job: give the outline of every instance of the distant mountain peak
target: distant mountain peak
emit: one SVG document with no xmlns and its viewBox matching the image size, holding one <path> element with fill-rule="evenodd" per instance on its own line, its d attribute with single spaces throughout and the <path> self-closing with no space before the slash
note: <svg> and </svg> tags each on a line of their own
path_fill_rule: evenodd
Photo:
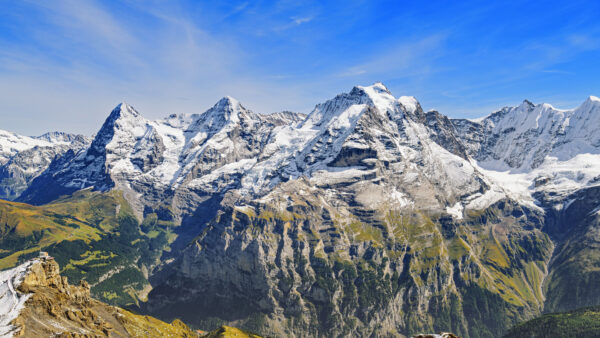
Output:
<svg viewBox="0 0 600 338">
<path fill-rule="evenodd" d="M 240 106 L 240 102 L 236 99 L 230 96 L 225 96 L 218 101 L 215 106 L 223 107 L 227 107 L 236 108 Z"/>
<path fill-rule="evenodd" d="M 524 99 L 521 104 L 516 108 L 521 111 L 526 111 L 528 112 L 532 110 L 536 105 L 527 99 Z"/>
<path fill-rule="evenodd" d="M 600 107 L 600 98 L 595 96 L 590 96 L 576 109 L 580 110 L 585 109 L 591 109 L 595 107 Z"/>
<path fill-rule="evenodd" d="M 374 84 L 369 86 L 363 87 L 358 87 L 361 88 L 366 88 L 371 89 L 377 92 L 382 93 L 386 93 L 392 95 L 388 88 L 381 82 L 375 82 Z"/>
<path fill-rule="evenodd" d="M 78 138 L 83 137 L 82 135 L 72 134 L 58 131 L 55 131 L 51 132 L 47 132 L 41 135 L 32 137 L 35 139 L 42 140 L 44 140 L 51 143 L 69 143 Z"/>
<path fill-rule="evenodd" d="M 370 96 L 378 96 L 383 95 L 388 96 L 386 95 L 392 96 L 392 94 L 389 90 L 384 84 L 380 82 L 377 82 L 369 86 L 355 86 L 351 92 L 351 93 L 357 91 L 358 91 Z"/>
<path fill-rule="evenodd" d="M 201 118 L 205 120 L 213 119 L 236 122 L 239 118 L 239 113 L 247 110 L 238 100 L 230 96 L 226 96 L 221 99 L 210 109 L 203 114 L 201 114 Z"/>
<path fill-rule="evenodd" d="M 127 103 L 123 101 L 123 102 L 119 103 L 111 112 L 111 116 L 121 117 L 130 116 L 134 116 L 136 117 L 141 116 L 132 106 Z"/>
</svg>

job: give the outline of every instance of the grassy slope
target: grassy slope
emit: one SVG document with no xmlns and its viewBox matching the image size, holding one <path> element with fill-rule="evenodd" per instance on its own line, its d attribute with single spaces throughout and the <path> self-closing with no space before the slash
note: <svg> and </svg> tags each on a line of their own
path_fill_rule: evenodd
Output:
<svg viewBox="0 0 600 338">
<path fill-rule="evenodd" d="M 178 320 L 176 320 L 169 324 L 150 316 L 137 315 L 125 310 L 119 310 L 120 315 L 121 313 L 120 321 L 127 331 L 132 337 L 197 337 L 199 336 L 182 322 Z"/>
<path fill-rule="evenodd" d="M 251 338 L 260 338 L 260 336 L 253 334 L 249 332 L 232 327 L 226 326 L 221 326 L 221 327 L 209 333 L 202 337 L 209 338 L 228 337 Z"/>
<path fill-rule="evenodd" d="M 124 305 L 137 302 L 148 283 L 143 271 L 157 262 L 158 256 L 167 245 L 171 236 L 169 227 L 152 220 L 148 221 L 141 227 L 129 205 L 118 191 L 103 193 L 88 191 L 79 192 L 46 205 L 36 206 L 0 200 L 0 269 L 9 268 L 37 254 L 40 250 L 47 251 L 59 262 L 65 274 L 73 283 L 85 278 L 92 286 L 92 293 L 101 300 L 114 304 Z"/>
<path fill-rule="evenodd" d="M 554 313 L 546 314 L 540 317 L 521 324 L 512 329 L 505 337 L 549 337 L 600 337 L 600 307 L 589 307 L 563 313 Z"/>
<path fill-rule="evenodd" d="M 42 248 L 65 240 L 72 241 L 80 240 L 88 243 L 93 240 L 99 240 L 101 231 L 78 218 L 55 212 L 51 208 L 37 207 L 25 204 L 0 200 L 0 255 L 0 269 L 12 267 L 18 263 L 20 256 L 29 253 L 38 251 Z"/>
</svg>

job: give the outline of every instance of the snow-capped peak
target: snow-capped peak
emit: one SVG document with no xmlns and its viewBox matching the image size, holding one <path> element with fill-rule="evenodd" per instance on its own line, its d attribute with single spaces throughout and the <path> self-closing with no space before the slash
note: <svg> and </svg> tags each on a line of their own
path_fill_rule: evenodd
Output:
<svg viewBox="0 0 600 338">
<path fill-rule="evenodd" d="M 381 82 L 376 82 L 372 85 L 364 88 L 371 88 L 381 93 L 386 93 L 391 95 L 391 93 L 387 87 Z"/>
<path fill-rule="evenodd" d="M 142 117 L 133 107 L 123 101 L 114 108 L 96 135 L 90 147 L 87 152 L 86 161 L 89 162 L 104 156 L 105 150 L 109 149 L 109 153 L 123 153 L 135 145 L 136 139 L 145 133 L 147 128 L 147 120 Z"/>
<path fill-rule="evenodd" d="M 125 102 L 121 102 L 115 107 L 111 113 L 111 115 L 115 114 L 113 115 L 120 117 L 132 116 L 137 117 L 141 116 L 133 107 Z"/>
<path fill-rule="evenodd" d="M 529 111 L 536 106 L 535 105 L 530 101 L 526 99 L 524 99 L 521 104 L 517 107 L 518 110 L 523 111 Z"/>
<path fill-rule="evenodd" d="M 380 82 L 378 82 L 372 85 L 364 87 L 360 86 L 355 87 L 363 91 L 368 96 L 372 103 L 380 112 L 384 113 L 388 111 L 393 111 L 396 103 L 396 99 L 387 88 L 387 87 Z"/>
<path fill-rule="evenodd" d="M 48 142 L 50 142 L 54 144 L 68 144 L 74 140 L 81 135 L 70 134 L 63 132 L 53 131 L 55 132 L 48 132 L 41 135 L 32 137 L 32 138 L 40 140 L 44 140 Z"/>
<path fill-rule="evenodd" d="M 217 116 L 221 117 L 227 121 L 237 121 L 239 118 L 239 113 L 247 110 L 242 106 L 238 100 L 229 96 L 226 96 L 221 99 L 210 109 L 201 115 L 206 115 Z"/>
<path fill-rule="evenodd" d="M 105 144 L 111 139 L 115 132 L 115 129 L 123 129 L 125 133 L 129 129 L 136 129 L 146 124 L 146 120 L 131 106 L 123 101 L 115 107 L 112 111 L 95 137 L 94 143 L 101 139 L 107 139 L 101 143 Z"/>
<path fill-rule="evenodd" d="M 590 111 L 597 107 L 600 107 L 600 98 L 599 98 L 595 96 L 589 96 L 579 107 L 574 110 L 579 111 Z"/>
<path fill-rule="evenodd" d="M 212 108 L 197 116 L 196 120 L 192 123 L 187 131 L 189 133 L 196 133 L 200 131 L 205 131 L 211 134 L 221 129 L 229 124 L 236 124 L 240 122 L 240 115 L 245 114 L 253 114 L 240 104 L 240 102 L 234 98 L 227 96 L 219 100 Z"/>
<path fill-rule="evenodd" d="M 372 85 L 364 87 L 360 86 L 354 87 L 357 89 L 365 93 L 370 100 L 370 103 L 378 109 L 382 113 L 391 112 L 394 119 L 397 119 L 399 114 L 402 115 L 402 112 L 407 112 L 413 114 L 417 112 L 420 107 L 420 105 L 416 98 L 412 96 L 400 96 L 397 100 L 382 82 L 378 82 Z M 397 109 L 399 104 L 401 109 Z"/>
<path fill-rule="evenodd" d="M 348 93 L 343 93 L 338 95 L 334 98 L 323 103 L 317 105 L 301 125 L 304 128 L 314 128 L 326 125 L 338 119 L 342 115 L 352 106 L 362 105 L 374 107 L 382 114 L 396 111 L 398 103 L 396 99 L 382 83 L 379 82 L 369 86 L 356 86 Z"/>
<path fill-rule="evenodd" d="M 214 107 L 223 109 L 234 110 L 240 110 L 241 106 L 240 102 L 236 99 L 230 96 L 225 96 L 216 103 Z"/>
</svg>

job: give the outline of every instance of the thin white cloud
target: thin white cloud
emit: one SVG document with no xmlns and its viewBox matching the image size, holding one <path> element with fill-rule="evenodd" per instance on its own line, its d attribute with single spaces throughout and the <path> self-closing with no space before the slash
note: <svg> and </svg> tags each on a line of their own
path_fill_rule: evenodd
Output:
<svg viewBox="0 0 600 338">
<path fill-rule="evenodd" d="M 339 77 L 349 77 L 361 75 L 362 75 L 368 72 L 367 71 L 358 66 L 356 67 L 351 67 L 345 70 L 338 74 Z"/>
<path fill-rule="evenodd" d="M 386 46 L 381 50 L 372 52 L 365 62 L 342 70 L 336 75 L 342 77 L 361 76 L 366 74 L 373 76 L 393 72 L 399 74 L 399 78 L 417 73 L 424 75 L 431 72 L 432 68 L 432 62 L 444 53 L 444 44 L 448 34 L 442 33 L 437 33 L 412 42 L 405 42 L 390 46 Z"/>
<path fill-rule="evenodd" d="M 293 17 L 291 18 L 293 23 L 297 24 L 295 25 L 300 25 L 304 23 L 307 23 L 313 20 L 313 16 L 306 16 L 304 17 Z"/>
<path fill-rule="evenodd" d="M 574 75 L 575 73 L 568 71 L 561 70 L 557 69 L 543 69 L 545 70 L 541 70 L 541 72 L 551 74 L 561 74 L 570 75 Z"/>
</svg>

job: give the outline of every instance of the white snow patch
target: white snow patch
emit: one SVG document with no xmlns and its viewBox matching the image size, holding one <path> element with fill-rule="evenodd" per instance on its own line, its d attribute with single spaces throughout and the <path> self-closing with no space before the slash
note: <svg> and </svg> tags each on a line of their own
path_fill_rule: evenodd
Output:
<svg viewBox="0 0 600 338">
<path fill-rule="evenodd" d="M 531 206 L 535 206 L 535 202 L 532 194 L 537 191 L 553 192 L 555 196 L 566 196 L 575 191 L 587 186 L 600 185 L 600 154 L 579 154 L 567 160 L 563 161 L 553 156 L 548 156 L 540 166 L 527 172 L 523 172 L 519 170 L 505 170 L 501 171 L 486 169 L 482 168 L 479 163 L 475 164 L 478 170 L 488 178 L 494 186 L 493 189 L 504 192 L 510 197 L 520 202 Z M 547 178 L 548 182 L 540 186 L 536 187 L 534 183 L 540 177 Z M 568 205 L 554 206 L 558 210 L 567 208 Z M 483 164 L 489 167 L 489 162 Z"/>
<path fill-rule="evenodd" d="M 205 185 L 209 185 L 220 177 L 224 175 L 230 175 L 238 173 L 243 173 L 249 170 L 256 163 L 257 159 L 255 157 L 250 159 L 243 159 L 239 161 L 226 164 L 219 168 L 215 169 L 209 173 L 193 180 L 187 185 L 190 187 L 199 187 Z"/>
<path fill-rule="evenodd" d="M 27 273 L 28 269 L 36 260 L 32 260 L 22 264 L 14 268 L 0 272 L 0 337 L 12 337 L 17 330 L 17 328 L 10 324 L 13 320 L 17 318 L 24 305 L 25 301 L 31 296 L 27 294 L 23 294 L 16 290 L 19 287 Z"/>
<path fill-rule="evenodd" d="M 483 194 L 479 193 L 472 196 L 465 208 L 469 210 L 480 210 L 484 209 L 505 197 L 505 194 L 497 190 L 490 189 Z"/>
<path fill-rule="evenodd" d="M 463 205 L 459 202 L 457 202 L 454 206 L 450 207 L 451 206 L 446 207 L 446 212 L 452 216 L 452 217 L 461 220 L 459 219 L 463 219 L 463 209 L 464 211 Z"/>
<path fill-rule="evenodd" d="M 416 98 L 412 96 L 402 96 L 398 98 L 398 102 L 403 106 L 410 112 L 412 113 L 416 112 L 418 106 L 418 102 Z"/>
<path fill-rule="evenodd" d="M 385 113 L 388 111 L 393 111 L 396 103 L 396 99 L 395 98 L 382 83 L 375 83 L 374 85 L 365 87 L 360 86 L 358 87 L 365 91 L 375 106 L 381 113 Z"/>
<path fill-rule="evenodd" d="M 476 123 L 481 123 L 490 116 L 488 115 L 486 116 L 485 116 L 477 118 L 469 118 L 466 120 Z"/>
<path fill-rule="evenodd" d="M 355 125 L 358 118 L 366 108 L 368 106 L 360 104 L 362 105 L 353 105 L 351 106 L 340 114 L 333 118 L 329 125 L 330 129 L 348 129 Z"/>
<path fill-rule="evenodd" d="M 314 183 L 318 185 L 325 184 L 334 184 L 348 181 L 353 179 L 358 180 L 372 173 L 376 172 L 376 169 L 368 170 L 362 170 L 365 168 L 359 167 L 346 167 L 342 168 L 329 168 L 326 170 L 321 170 L 315 171 L 310 179 Z"/>
<path fill-rule="evenodd" d="M 398 205 L 398 206 L 402 208 L 414 205 L 413 201 L 409 199 L 407 195 L 393 188 L 391 195 L 392 201 L 395 201 Z"/>
<path fill-rule="evenodd" d="M 594 215 L 594 214 L 598 216 L 600 216 L 600 206 L 596 207 L 590 214 L 590 215 Z"/>
</svg>

